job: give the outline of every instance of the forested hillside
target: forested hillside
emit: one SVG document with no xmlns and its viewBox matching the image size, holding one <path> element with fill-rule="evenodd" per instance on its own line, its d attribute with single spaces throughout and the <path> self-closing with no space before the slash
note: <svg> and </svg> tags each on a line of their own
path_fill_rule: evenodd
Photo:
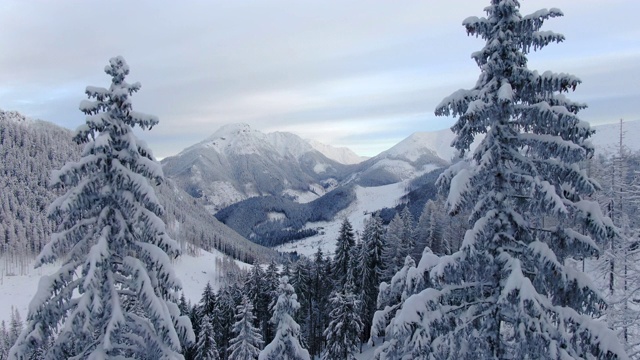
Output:
<svg viewBox="0 0 640 360">
<path fill-rule="evenodd" d="M 24 272 L 30 264 L 33 257 L 38 254 L 54 229 L 56 225 L 44 215 L 52 200 L 56 197 L 56 191 L 48 189 L 50 170 L 60 168 L 66 161 L 78 158 L 80 147 L 71 141 L 71 131 L 46 122 L 27 119 L 17 112 L 0 111 L 0 241 L 5 273 Z"/>
<path fill-rule="evenodd" d="M 72 140 L 72 132 L 47 122 L 28 119 L 18 113 L 0 111 L 0 213 L 0 241 L 4 273 L 25 273 L 31 265 L 31 261 L 48 241 L 55 225 L 46 215 L 47 209 L 58 192 L 48 186 L 52 170 L 61 168 L 67 161 L 78 159 L 81 149 Z M 184 251 L 191 251 L 197 248 L 209 249 L 214 248 L 234 258 L 250 263 L 256 261 L 265 262 L 277 256 L 275 252 L 263 248 L 245 239 L 219 222 L 184 192 L 177 188 L 170 179 L 155 189 L 165 210 L 165 220 L 168 230 L 175 239 L 179 241 Z"/>
</svg>

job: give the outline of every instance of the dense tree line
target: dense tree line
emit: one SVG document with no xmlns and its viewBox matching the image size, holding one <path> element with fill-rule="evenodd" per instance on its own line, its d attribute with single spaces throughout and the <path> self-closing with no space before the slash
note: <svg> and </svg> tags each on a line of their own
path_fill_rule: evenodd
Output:
<svg viewBox="0 0 640 360">
<path fill-rule="evenodd" d="M 3 271 L 7 274 L 22 274 L 28 271 L 31 261 L 48 241 L 51 234 L 55 227 L 55 222 L 44 216 L 46 209 L 58 193 L 48 188 L 50 170 L 61 167 L 66 161 L 77 158 L 80 148 L 70 142 L 71 132 L 46 122 L 29 120 L 15 112 L 0 111 L 0 254 L 3 259 Z"/>
<path fill-rule="evenodd" d="M 238 283 L 230 282 L 217 292 L 207 285 L 198 304 L 190 304 L 183 298 L 180 307 L 191 319 L 197 339 L 195 345 L 185 349 L 186 358 L 199 359 L 198 354 L 218 354 L 220 359 L 232 358 L 231 354 L 241 341 L 233 337 L 240 333 L 233 328 L 242 328 L 244 334 L 253 334 L 244 342 L 254 344 L 242 350 L 255 355 L 254 348 L 261 350 L 276 339 L 265 358 L 278 358 L 285 347 L 304 348 L 312 358 L 319 356 L 327 359 L 352 358 L 370 338 L 372 326 L 376 330 L 374 343 L 381 338 L 384 326 L 374 324 L 374 313 L 389 306 L 397 310 L 402 288 L 397 283 L 403 280 L 409 266 L 416 263 L 412 257 L 420 248 L 420 259 L 424 250 L 430 255 L 421 260 L 431 264 L 438 258 L 427 246 L 440 244 L 441 236 L 428 233 L 433 228 L 443 227 L 443 222 L 432 220 L 434 225 L 420 231 L 420 225 L 405 207 L 386 228 L 377 213 L 367 219 L 364 231 L 359 235 L 354 232 L 350 222 L 344 218 L 336 242 L 334 254 L 325 254 L 319 249 L 311 259 L 303 256 L 279 266 L 274 261 L 266 266 L 254 265 L 248 273 L 242 274 Z M 298 341 L 295 345 L 280 347 L 276 342 L 294 335 L 283 337 L 277 331 L 294 334 Z M 421 218 L 430 218 L 441 210 L 433 208 L 436 203 L 430 202 Z M 287 315 L 274 315 L 278 302 L 288 309 Z M 251 311 L 251 328 L 244 317 L 249 307 Z M 442 248 L 442 256 L 455 249 Z M 215 334 L 211 337 L 206 329 L 212 328 Z M 420 284 L 414 283 L 413 288 L 419 289 Z M 428 238 L 417 241 L 423 235 Z M 237 310 L 234 316 L 231 309 Z"/>
</svg>

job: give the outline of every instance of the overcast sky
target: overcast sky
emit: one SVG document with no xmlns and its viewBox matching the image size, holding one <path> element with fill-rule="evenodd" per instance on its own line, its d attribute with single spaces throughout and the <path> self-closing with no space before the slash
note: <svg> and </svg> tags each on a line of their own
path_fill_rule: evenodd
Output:
<svg viewBox="0 0 640 360">
<path fill-rule="evenodd" d="M 467 16 L 482 16 L 489 1 L 469 0 L 437 1 L 433 0 L 379 1 L 374 0 L 306 1 L 295 0 L 157 1 L 49 1 L 1 0 L 0 7 L 0 109 L 17 110 L 30 117 L 51 121 L 74 130 L 85 118 L 78 108 L 87 85 L 108 87 L 110 80 L 103 70 L 110 57 L 122 54 L 132 69 L 128 80 L 142 82 L 142 88 L 133 98 L 134 109 L 159 116 L 161 124 L 140 136 L 148 142 L 157 157 L 170 156 L 210 135 L 224 124 L 242 122 L 264 132 L 287 131 L 336 146 L 347 146 L 362 155 L 376 155 L 416 131 L 438 130 L 451 126 L 453 119 L 434 117 L 434 109 L 443 98 L 459 88 L 472 88 L 480 72 L 469 55 L 482 47 L 482 40 L 467 36 L 461 23 Z M 584 82 L 570 97 L 590 105 L 581 117 L 593 124 L 640 119 L 640 0 L 522 0 L 523 15 L 542 8 L 559 7 L 566 16 L 548 21 L 544 28 L 565 34 L 566 42 L 552 45 L 529 56 L 530 69 L 572 73 Z"/>
</svg>

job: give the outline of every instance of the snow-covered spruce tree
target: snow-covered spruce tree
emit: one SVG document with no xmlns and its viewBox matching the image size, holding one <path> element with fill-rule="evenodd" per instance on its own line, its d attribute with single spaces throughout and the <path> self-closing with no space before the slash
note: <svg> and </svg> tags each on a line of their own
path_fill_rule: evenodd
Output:
<svg viewBox="0 0 640 360">
<path fill-rule="evenodd" d="M 385 268 L 383 260 L 383 253 L 385 245 L 384 238 L 384 231 L 381 219 L 377 213 L 365 222 L 362 239 L 363 245 L 361 269 L 362 274 L 361 283 L 361 288 L 362 300 L 360 317 L 363 322 L 363 331 L 361 341 L 364 342 L 368 340 L 370 336 L 370 331 L 373 317 L 376 310 L 378 291 Z"/>
<path fill-rule="evenodd" d="M 527 53 L 563 39 L 562 35 L 540 30 L 545 20 L 562 15 L 558 9 L 541 10 L 527 16 L 520 15 L 518 0 L 492 0 L 485 18 L 470 17 L 463 22 L 468 33 L 486 40 L 485 47 L 472 55 L 482 71 L 475 87 L 469 90 L 460 90 L 443 100 L 436 110 L 437 115 L 451 115 L 459 117 L 452 130 L 457 134 L 452 146 L 464 153 L 478 134 L 485 137 L 472 155 L 471 164 L 458 163 L 440 176 L 439 187 L 450 190 L 447 201 L 452 214 L 467 208 L 472 209 L 470 217 L 473 228 L 466 233 L 461 249 L 450 256 L 444 256 L 430 274 L 436 285 L 408 298 L 396 315 L 388 336 L 399 344 L 396 353 L 377 352 L 377 357 L 387 359 L 409 358 L 506 359 L 542 359 L 627 358 L 614 333 L 603 323 L 593 319 L 602 315 L 605 303 L 585 275 L 565 264 L 566 258 L 588 256 L 598 251 L 595 240 L 613 234 L 613 226 L 596 204 L 584 199 L 597 188 L 579 166 L 593 151 L 587 140 L 592 133 L 587 123 L 580 121 L 576 113 L 585 106 L 571 101 L 562 94 L 576 87 L 580 81 L 573 76 L 548 72 L 540 74 L 527 68 Z M 584 234 L 571 228 L 574 223 L 583 225 Z M 555 218 L 553 223 L 543 221 L 545 216 Z"/>
<path fill-rule="evenodd" d="M 302 343 L 307 345 L 311 343 L 311 336 L 313 323 L 312 319 L 313 313 L 313 301 L 311 281 L 311 273 L 312 263 L 310 259 L 306 257 L 301 257 L 295 264 L 291 271 L 290 282 L 294 289 L 301 307 L 297 313 L 295 319 L 297 323 L 301 326 L 301 339 Z"/>
<path fill-rule="evenodd" d="M 352 226 L 348 219 L 345 218 L 342 223 L 336 244 L 336 248 L 334 256 L 334 279 L 336 283 L 335 286 L 338 289 L 342 289 L 345 285 L 349 277 L 352 276 L 351 271 L 351 261 L 352 249 L 355 245 L 355 238 Z"/>
<path fill-rule="evenodd" d="M 389 284 L 382 282 L 379 287 L 379 291 L 377 299 L 377 310 L 373 316 L 372 320 L 370 344 L 375 344 L 376 338 L 384 338 L 388 331 L 392 333 L 393 326 L 397 323 L 401 324 L 403 319 L 394 319 L 396 314 L 410 296 L 418 293 L 429 287 L 435 287 L 429 276 L 429 272 L 439 263 L 439 257 L 432 253 L 428 247 L 425 247 L 420 261 L 417 266 L 411 256 L 407 256 L 403 268 L 394 275 Z M 391 340 L 386 342 L 381 347 L 381 351 L 389 356 L 389 354 L 395 351 L 393 347 L 404 346 L 401 342 Z"/>
<path fill-rule="evenodd" d="M 389 281 L 398 270 L 401 269 L 406 255 L 403 250 L 401 242 L 401 238 L 403 227 L 403 222 L 398 213 L 392 219 L 388 225 L 384 237 L 386 246 L 385 246 L 383 254 L 383 260 L 386 267 L 382 279 L 384 281 Z"/>
<path fill-rule="evenodd" d="M 346 288 L 333 294 L 330 300 L 332 309 L 329 315 L 331 320 L 328 327 L 324 332 L 327 343 L 326 351 L 323 355 L 323 359 L 330 360 L 336 359 L 353 360 L 360 346 L 360 335 L 362 331 L 363 324 L 359 316 L 361 301 L 351 292 L 350 285 Z"/>
<path fill-rule="evenodd" d="M 238 360 L 257 359 L 263 344 L 262 337 L 258 329 L 254 327 L 255 317 L 253 314 L 253 306 L 247 296 L 243 296 L 242 303 L 237 308 L 236 317 L 236 321 L 233 327 L 234 338 L 230 340 L 228 350 L 229 356 L 229 360 Z"/>
<path fill-rule="evenodd" d="M 290 360 L 309 360 L 310 356 L 307 350 L 302 347 L 299 340 L 300 328 L 293 318 L 294 313 L 300 308 L 297 298 L 293 288 L 290 284 L 287 275 L 280 278 L 280 284 L 278 290 L 278 298 L 274 307 L 271 322 L 276 325 L 276 333 L 274 339 L 259 353 L 259 360 L 279 360 L 283 359 Z"/>
<path fill-rule="evenodd" d="M 403 255 L 410 255 L 415 245 L 416 241 L 415 236 L 414 218 L 409 209 L 406 205 L 401 212 L 400 217 L 402 221 L 401 246 L 403 250 Z"/>
<path fill-rule="evenodd" d="M 61 268 L 51 276 L 43 276 L 30 306 L 25 328 L 11 352 L 10 359 L 28 359 L 34 349 L 56 336 L 56 340 L 46 353 L 45 359 L 91 358 L 152 359 L 181 359 L 181 343 L 193 341 L 194 337 L 189 318 L 180 316 L 176 298 L 181 286 L 173 271 L 170 260 L 179 254 L 178 244 L 167 235 L 161 216 L 163 211 L 149 182 L 159 183 L 163 180 L 162 170 L 144 143 L 136 138 L 132 129 L 136 125 L 146 130 L 158 123 L 158 118 L 133 111 L 130 96 L 141 88 L 139 83 L 129 84 L 124 80 L 130 70 L 123 57 L 114 57 L 104 69 L 113 78 L 109 89 L 87 86 L 86 93 L 91 100 L 82 101 L 79 108 L 87 115 L 86 123 L 77 130 L 74 141 L 85 146 L 81 160 L 68 163 L 52 175 L 53 185 L 67 189 L 66 193 L 55 200 L 49 208 L 49 215 L 60 223 L 58 229 L 37 259 L 36 266 L 59 260 L 63 262 Z"/>
<path fill-rule="evenodd" d="M 214 332 L 211 320 L 208 315 L 204 315 L 200 320 L 198 339 L 195 352 L 195 358 L 199 360 L 219 360 L 220 358 L 217 348 L 217 344 L 215 340 Z"/>
<path fill-rule="evenodd" d="M 319 246 L 314 256 L 311 277 L 311 294 L 312 302 L 311 321 L 311 333 L 309 334 L 308 341 L 309 352 L 314 356 L 321 354 L 325 341 L 323 333 L 329 323 L 328 316 L 330 304 L 329 300 L 333 285 L 331 279 L 331 260 L 325 256 Z"/>
<path fill-rule="evenodd" d="M 442 220 L 442 213 L 433 200 L 428 200 L 425 205 L 419 219 L 416 234 L 417 232 L 418 243 L 422 244 L 421 253 L 425 246 L 427 246 L 432 250 L 434 254 L 441 256 L 441 255 L 450 254 L 450 247 L 444 235 Z M 415 257 L 419 262 L 419 256 Z"/>
</svg>

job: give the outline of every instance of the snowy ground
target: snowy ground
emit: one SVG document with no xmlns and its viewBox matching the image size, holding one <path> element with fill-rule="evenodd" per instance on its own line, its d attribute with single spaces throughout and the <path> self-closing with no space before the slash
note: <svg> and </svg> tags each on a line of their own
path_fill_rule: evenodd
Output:
<svg viewBox="0 0 640 360">
<path fill-rule="evenodd" d="M 216 266 L 225 256 L 221 253 L 216 251 L 212 253 L 201 250 L 199 256 L 195 257 L 187 255 L 182 256 L 173 264 L 177 275 L 182 281 L 185 297 L 192 302 L 198 302 L 207 282 L 211 282 L 214 289 L 218 289 L 221 284 Z M 33 269 L 26 275 L 8 276 L 4 274 L 0 275 L 0 320 L 9 321 L 12 306 L 18 309 L 22 319 L 26 319 L 28 306 L 36 291 L 40 277 L 54 272 L 59 268 L 59 264 L 50 264 L 37 269 Z M 249 265 L 236 261 L 241 268 L 248 268 Z"/>
<path fill-rule="evenodd" d="M 282 252 L 297 252 L 311 257 L 317 250 L 320 247 L 325 254 L 332 254 L 335 249 L 335 244 L 342 221 L 346 216 L 357 233 L 362 233 L 364 226 L 364 221 L 371 216 L 371 213 L 386 207 L 394 207 L 405 193 L 406 182 L 398 183 L 376 187 L 364 187 L 356 186 L 356 190 L 357 200 L 346 209 L 340 212 L 333 222 L 319 222 L 307 224 L 306 228 L 321 228 L 319 234 L 312 237 L 279 246 L 275 249 Z"/>
</svg>

